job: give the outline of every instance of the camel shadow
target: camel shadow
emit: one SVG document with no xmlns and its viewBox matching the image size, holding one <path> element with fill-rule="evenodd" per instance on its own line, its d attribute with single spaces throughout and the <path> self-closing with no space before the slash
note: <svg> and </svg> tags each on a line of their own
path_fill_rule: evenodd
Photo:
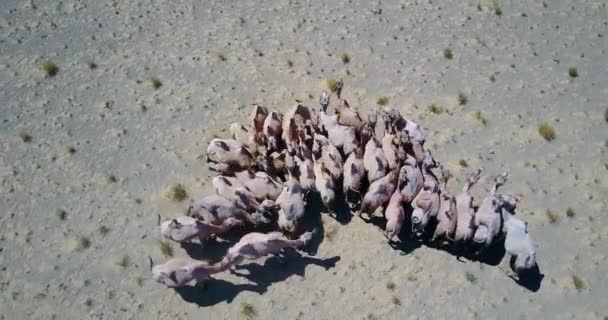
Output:
<svg viewBox="0 0 608 320">
<path fill-rule="evenodd" d="M 405 219 L 402 224 L 402 227 L 399 234 L 397 236 L 397 240 L 393 240 L 389 241 L 387 240 L 390 247 L 395 250 L 400 251 L 400 255 L 406 255 L 411 253 L 415 250 L 421 247 L 425 242 L 413 236 L 411 230 L 412 228 L 410 219 Z M 383 217 L 377 215 L 373 215 L 365 219 L 362 215 L 361 218 L 364 222 L 369 223 L 377 227 L 384 232 L 386 229 L 387 220 Z M 408 211 L 406 207 L 406 217 L 411 216 L 411 207 Z"/>
<path fill-rule="evenodd" d="M 352 218 L 352 214 L 349 206 L 346 200 L 346 195 L 342 189 L 342 182 L 336 187 L 336 195 L 334 207 L 335 216 L 333 216 L 337 222 L 341 224 L 341 225 L 345 225 L 351 222 Z"/>
<path fill-rule="evenodd" d="M 234 244 L 232 241 L 227 241 L 209 240 L 203 245 L 198 243 L 192 242 L 186 242 L 179 244 L 187 253 L 190 257 L 196 260 L 202 260 L 207 262 L 211 264 L 221 261 L 228 249 Z"/>
<path fill-rule="evenodd" d="M 375 226 L 384 231 L 386 228 L 386 222 L 387 224 L 386 218 L 375 215 L 370 216 L 367 218 L 362 217 L 366 214 L 361 215 L 361 219 L 367 223 L 370 223 Z"/>
<path fill-rule="evenodd" d="M 194 286 L 186 286 L 174 289 L 182 299 L 190 303 L 194 303 L 201 307 L 211 306 L 224 301 L 230 303 L 242 292 L 247 291 L 264 294 L 273 283 L 284 281 L 293 275 L 305 276 L 305 267 L 311 264 L 321 266 L 327 270 L 334 267 L 341 257 L 337 256 L 326 259 L 321 259 L 312 257 L 304 256 L 292 249 L 285 249 L 280 256 L 274 256 L 267 259 L 263 265 L 252 263 L 234 267 L 238 270 L 246 270 L 246 273 L 232 271 L 235 275 L 245 278 L 255 284 L 234 284 L 228 281 L 220 279 L 210 278 L 201 283 Z"/>
<path fill-rule="evenodd" d="M 200 307 L 212 306 L 221 302 L 232 302 L 236 296 L 242 292 L 249 291 L 257 293 L 261 295 L 266 291 L 265 287 L 259 285 L 247 284 L 234 284 L 228 281 L 220 279 L 209 278 L 202 284 L 198 284 L 194 286 L 186 286 L 174 289 L 184 301 L 196 304 Z"/>
<path fill-rule="evenodd" d="M 295 250 L 291 249 L 286 249 L 279 255 L 270 257 L 266 259 L 263 265 L 251 263 L 235 267 L 238 271 L 233 271 L 236 275 L 247 279 L 266 289 L 274 283 L 280 282 L 285 280 L 293 275 L 298 275 L 305 278 L 305 268 L 309 265 L 313 264 L 325 268 L 325 270 L 335 267 L 336 263 L 340 260 L 339 256 L 325 259 L 321 259 L 307 256 L 303 256 Z M 245 269 L 246 273 L 239 272 Z"/>
<path fill-rule="evenodd" d="M 470 248 L 464 249 L 450 242 L 447 244 L 433 242 L 431 238 L 437 225 L 434 221 L 429 223 L 427 230 L 419 236 L 413 234 L 412 229 L 412 225 L 410 219 L 405 219 L 402 224 L 402 228 L 398 236 L 399 241 L 389 241 L 389 245 L 395 250 L 401 251 L 400 255 L 406 255 L 423 246 L 447 252 L 452 255 L 457 257 L 457 259 L 464 258 L 471 261 L 476 261 L 487 265 L 496 266 L 500 264 L 506 254 L 504 246 L 504 236 L 498 239 L 482 252 L 478 253 Z M 374 215 L 368 218 L 362 218 L 365 222 L 370 223 L 382 230 L 386 230 L 386 218 Z M 410 217 L 412 210 L 411 208 L 406 208 L 406 217 Z"/>
<path fill-rule="evenodd" d="M 419 241 L 407 235 L 405 236 L 400 235 L 399 237 L 399 241 L 393 241 L 389 242 L 389 245 L 395 250 L 401 251 L 399 255 L 406 255 L 411 253 L 422 246 L 422 242 Z"/>
<path fill-rule="evenodd" d="M 342 225 L 348 224 L 353 218 L 340 186 L 340 190 L 336 190 L 335 202 L 332 208 L 326 208 L 322 201 L 320 194 L 317 192 L 310 192 L 307 197 L 306 202 L 307 200 L 306 210 L 307 214 L 313 213 L 315 215 L 319 214 L 322 212 L 329 212 L 329 215 Z"/>
<path fill-rule="evenodd" d="M 504 238 L 496 241 L 480 254 L 476 257 L 478 261 L 484 264 L 495 266 L 499 265 L 505 256 L 506 252 L 504 245 Z"/>
<path fill-rule="evenodd" d="M 540 288 L 542 284 L 542 280 L 544 279 L 545 275 L 540 272 L 540 268 L 538 262 L 532 269 L 522 272 L 521 272 L 517 278 L 512 276 L 510 276 L 517 284 L 523 287 L 532 292 L 537 292 Z"/>
<path fill-rule="evenodd" d="M 244 235 L 250 232 L 257 232 L 266 233 L 278 230 L 276 224 L 267 224 L 269 225 L 238 227 L 234 228 L 217 236 L 206 240 L 204 244 L 197 242 L 183 242 L 179 244 L 187 253 L 192 259 L 201 260 L 211 263 L 217 263 L 223 258 L 229 248 L 239 241 L 242 237 Z"/>
</svg>

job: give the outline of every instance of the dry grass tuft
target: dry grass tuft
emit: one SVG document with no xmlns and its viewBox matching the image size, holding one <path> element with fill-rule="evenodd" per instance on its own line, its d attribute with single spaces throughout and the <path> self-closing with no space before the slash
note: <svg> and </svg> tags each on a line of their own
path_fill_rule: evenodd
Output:
<svg viewBox="0 0 608 320">
<path fill-rule="evenodd" d="M 110 230 L 107 226 L 103 225 L 100 225 L 98 228 L 98 232 L 103 236 L 105 236 Z"/>
<path fill-rule="evenodd" d="M 377 98 L 376 103 L 381 106 L 384 106 L 388 104 L 389 100 L 389 98 L 385 96 L 382 96 Z"/>
<path fill-rule="evenodd" d="M 180 202 L 184 200 L 188 197 L 188 195 L 183 185 L 178 183 L 178 184 L 171 186 L 167 192 L 167 197 L 172 200 L 175 201 Z"/>
<path fill-rule="evenodd" d="M 78 238 L 77 239 L 77 244 L 76 248 L 78 251 L 82 251 L 90 247 L 91 243 L 90 241 L 87 237 L 81 236 Z"/>
<path fill-rule="evenodd" d="M 574 209 L 569 207 L 570 208 L 567 208 L 566 212 L 566 216 L 570 218 L 574 218 L 575 217 L 575 213 Z"/>
<path fill-rule="evenodd" d="M 550 142 L 556 138 L 556 134 L 555 130 L 549 123 L 545 122 L 539 124 L 538 131 L 541 137 Z"/>
<path fill-rule="evenodd" d="M 471 283 L 475 284 L 477 282 L 477 278 L 473 273 L 467 272 L 466 272 L 465 276 L 467 281 L 469 281 Z"/>
<path fill-rule="evenodd" d="M 67 215 L 67 214 L 66 210 L 60 208 L 56 210 L 56 216 L 62 221 L 66 219 Z"/>
<path fill-rule="evenodd" d="M 577 69 L 578 68 L 572 67 L 568 69 L 568 73 L 571 78 L 575 78 L 579 76 Z"/>
<path fill-rule="evenodd" d="M 332 241 L 337 233 L 338 232 L 338 228 L 333 224 L 328 224 L 330 225 L 324 226 L 324 238 L 329 239 L 327 240 Z"/>
<path fill-rule="evenodd" d="M 173 254 L 173 249 L 169 243 L 161 240 L 160 242 L 159 240 L 159 247 L 162 254 L 167 257 L 172 257 L 174 253 Z"/>
<path fill-rule="evenodd" d="M 156 77 L 152 77 L 150 80 L 150 82 L 152 86 L 155 90 L 159 89 L 163 85 L 161 81 L 157 78 Z"/>
<path fill-rule="evenodd" d="M 342 53 L 341 59 L 344 64 L 348 64 L 351 60 L 350 56 L 348 54 L 344 53 L 343 55 Z"/>
<path fill-rule="evenodd" d="M 401 301 L 398 297 L 394 296 L 393 295 L 392 300 L 393 304 L 397 305 L 401 305 Z"/>
<path fill-rule="evenodd" d="M 443 54 L 446 59 L 452 59 L 453 57 L 453 50 L 450 48 L 446 48 L 443 50 Z"/>
<path fill-rule="evenodd" d="M 110 183 L 114 183 L 118 182 L 118 180 L 117 176 L 113 173 L 108 173 L 106 177 L 108 182 Z"/>
<path fill-rule="evenodd" d="M 545 214 L 549 222 L 549 223 L 553 224 L 559 221 L 559 216 L 555 213 L 549 209 L 548 208 L 545 212 Z"/>
<path fill-rule="evenodd" d="M 124 268 L 128 267 L 130 263 L 130 259 L 128 255 L 124 254 L 116 263 L 117 265 L 123 268 Z"/>
<path fill-rule="evenodd" d="M 494 1 L 493 4 L 493 9 L 496 15 L 500 16 L 501 14 L 502 16 L 502 10 L 499 3 L 496 1 Z"/>
<path fill-rule="evenodd" d="M 480 121 L 483 125 L 487 125 L 488 121 L 486 117 L 483 115 L 481 111 L 476 111 L 473 116 L 476 120 Z"/>
<path fill-rule="evenodd" d="M 46 78 L 53 77 L 58 73 L 59 69 L 57 65 L 53 62 L 49 60 L 44 62 L 40 65 L 40 68 Z"/>
<path fill-rule="evenodd" d="M 427 109 L 432 113 L 437 114 L 439 114 L 443 112 L 444 111 L 443 107 L 437 105 L 433 103 L 434 104 L 429 105 Z"/>
<path fill-rule="evenodd" d="M 459 92 L 458 95 L 458 101 L 459 105 L 466 105 L 468 101 L 468 99 L 467 95 L 463 92 Z"/>
<path fill-rule="evenodd" d="M 572 281 L 574 286 L 576 290 L 581 291 L 585 289 L 586 287 L 584 282 L 578 275 L 574 274 L 572 276 Z"/>
<path fill-rule="evenodd" d="M 256 317 L 257 316 L 257 312 L 255 308 L 252 304 L 248 303 L 242 303 L 241 314 L 247 319 L 252 319 Z"/>
<path fill-rule="evenodd" d="M 342 80 L 328 79 L 325 82 L 326 87 L 332 92 L 335 93 L 339 93 L 342 89 L 343 85 L 343 81 Z"/>
<path fill-rule="evenodd" d="M 25 132 L 21 132 L 19 135 L 19 136 L 24 143 L 30 143 L 32 140 L 32 136 L 29 134 Z"/>
</svg>

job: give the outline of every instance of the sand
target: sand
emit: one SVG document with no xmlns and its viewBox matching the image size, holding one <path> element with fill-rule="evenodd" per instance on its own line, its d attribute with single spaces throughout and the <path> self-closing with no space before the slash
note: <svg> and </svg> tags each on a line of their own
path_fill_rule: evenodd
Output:
<svg viewBox="0 0 608 320">
<path fill-rule="evenodd" d="M 262 3 L 215 1 L 1 1 L 0 9 L 0 319 L 245 319 L 244 309 L 250 305 L 252 319 L 601 319 L 608 317 L 605 301 L 608 286 L 607 263 L 608 124 L 603 117 L 608 104 L 608 8 L 605 1 L 499 1 L 500 16 L 490 1 L 460 1 L 279 1 Z M 534 289 L 521 286 L 507 276 L 508 258 L 496 266 L 466 260 L 461 262 L 447 252 L 409 242 L 396 249 L 387 244 L 380 228 L 356 218 L 342 224 L 323 212 L 324 229 L 332 231 L 312 253 L 258 261 L 245 265 L 250 277 L 222 274 L 202 287 L 175 292 L 151 280 L 147 257 L 162 262 L 156 218 L 182 215 L 191 201 L 212 191 L 207 167 L 201 156 L 214 135 L 226 136 L 229 123 L 246 120 L 253 102 L 286 112 L 297 98 L 314 107 L 326 79 L 345 79 L 344 97 L 364 115 L 377 108 L 376 99 L 386 95 L 391 106 L 421 123 L 429 133 L 428 148 L 455 176 L 449 187 L 458 191 L 467 173 L 483 166 L 484 176 L 474 192 L 478 199 L 490 189 L 491 176 L 507 170 L 512 176 L 504 191 L 522 196 L 517 215 L 529 222 L 529 230 L 537 242 L 537 257 L 543 277 Z M 175 183 L 184 184 L 189 198 L 179 203 L 166 198 L 166 190 Z M 215 260 L 230 243 L 221 242 L 208 251 L 190 247 L 202 258 Z M 554 141 L 544 141 L 536 129 L 545 121 L 557 131 Z M 49 59 L 59 67 L 55 76 L 46 77 L 38 66 Z M 187 256 L 187 251 L 172 243 L 175 256 Z M 434 103 L 444 111 L 435 115 L 427 107 Z M 453 59 L 443 57 L 445 48 L 453 49 Z M 458 92 L 466 94 L 467 104 L 459 104 Z M 485 125 L 474 116 L 478 110 L 487 121 Z M 576 288 L 572 276 L 582 279 L 582 287 Z M 569 68 L 577 68 L 578 77 L 569 76 Z M 551 224 L 547 209 L 559 218 Z M 155 89 L 151 78 L 160 80 Z"/>
</svg>

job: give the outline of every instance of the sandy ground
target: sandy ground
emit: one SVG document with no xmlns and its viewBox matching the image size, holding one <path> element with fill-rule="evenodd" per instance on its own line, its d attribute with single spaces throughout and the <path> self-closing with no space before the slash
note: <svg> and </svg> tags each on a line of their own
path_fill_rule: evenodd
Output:
<svg viewBox="0 0 608 320">
<path fill-rule="evenodd" d="M 265 319 L 606 319 L 608 232 L 608 125 L 604 120 L 608 91 L 608 8 L 605 1 L 499 1 L 501 15 L 496 14 L 492 2 L 461 1 L 269 1 L 259 5 L 251 1 L 0 1 L 0 319 L 240 319 L 245 305 L 253 305 L 253 318 Z M 326 236 L 313 256 L 290 253 L 286 259 L 273 258 L 246 266 L 251 275 L 247 279 L 224 273 L 201 288 L 176 292 L 151 281 L 146 256 L 162 262 L 155 219 L 183 214 L 191 200 L 212 192 L 207 169 L 200 157 L 214 134 L 225 135 L 230 122 L 246 121 L 251 103 L 258 102 L 285 112 L 298 98 L 313 106 L 327 78 L 345 79 L 344 96 L 364 114 L 375 108 L 378 96 L 389 97 L 389 105 L 424 124 L 436 157 L 456 175 L 451 188 L 458 191 L 467 172 L 483 166 L 486 174 L 474 193 L 481 197 L 490 187 L 492 175 L 508 170 L 512 178 L 503 191 L 523 196 L 517 214 L 529 222 L 529 230 L 538 243 L 538 260 L 543 277 L 531 291 L 506 277 L 507 259 L 497 266 L 459 260 L 446 252 L 408 242 L 396 250 L 387 244 L 379 227 L 356 218 L 344 223 L 322 214 Z M 177 182 L 185 185 L 190 199 L 177 204 L 164 196 L 168 187 Z M 213 254 L 190 247 L 192 255 L 214 260 L 230 243 L 212 245 Z M 556 129 L 556 140 L 546 143 L 536 129 L 545 120 Z M 56 76 L 45 78 L 38 66 L 50 59 L 60 68 Z M 435 115 L 427 107 L 434 102 L 446 111 Z M 149 80 L 156 76 L 163 84 L 155 91 Z M 477 110 L 488 120 L 486 126 L 473 117 Z M 466 105 L 458 104 L 458 91 L 468 96 Z M 188 256 L 185 250 L 174 244 L 175 256 Z M 453 48 L 453 59 L 443 57 L 444 48 Z M 568 76 L 570 67 L 577 67 L 578 78 Z M 575 288 L 573 275 L 583 280 L 579 289 Z M 352 61 L 343 64 L 342 54 L 348 54 Z M 89 239 L 91 245 L 84 249 L 82 237 Z M 469 164 L 467 169 L 458 165 L 461 158 Z M 552 224 L 546 210 L 558 217 Z"/>
</svg>

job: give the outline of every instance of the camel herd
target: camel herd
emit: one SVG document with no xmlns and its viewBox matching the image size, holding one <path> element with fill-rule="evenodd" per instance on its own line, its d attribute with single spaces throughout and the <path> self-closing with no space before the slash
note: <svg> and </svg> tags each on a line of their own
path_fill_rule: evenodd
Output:
<svg viewBox="0 0 608 320">
<path fill-rule="evenodd" d="M 454 195 L 447 187 L 451 174 L 439 164 L 425 146 L 426 134 L 420 126 L 393 109 L 387 108 L 371 114 L 365 122 L 337 90 L 334 115 L 328 112 L 332 95 L 322 92 L 319 109 L 306 107 L 299 101 L 286 115 L 255 104 L 247 127 L 237 123 L 230 125 L 231 138 L 211 140 L 207 150 L 207 159 L 215 176 L 212 181 L 216 193 L 194 202 L 188 215 L 159 223 L 162 237 L 178 242 L 198 240 L 202 244 L 210 238 L 241 225 L 252 227 L 274 225 L 279 230 L 269 233 L 249 232 L 230 248 L 220 262 L 211 264 L 188 258 L 172 258 L 159 266 L 150 261 L 154 280 L 171 288 L 206 280 L 210 275 L 225 271 L 247 259 L 251 260 L 279 252 L 286 247 L 301 248 L 309 243 L 315 231 L 303 231 L 303 221 L 307 214 L 307 204 L 313 193 L 317 193 L 326 209 L 334 213 L 339 203 L 346 203 L 350 212 L 366 220 L 381 213 L 386 220 L 385 237 L 391 242 L 406 231 L 412 234 L 406 241 L 424 241 L 480 253 L 504 239 L 504 249 L 511 257 L 511 268 L 519 275 L 537 266 L 534 243 L 527 230 L 527 223 L 514 216 L 518 199 L 510 195 L 501 194 L 497 191 L 508 179 L 508 173 L 497 175 L 490 193 L 476 207 L 470 190 L 480 180 L 481 168 L 468 176 L 460 193 Z M 377 136 L 376 122 L 380 115 L 383 122 L 383 136 Z"/>
</svg>

